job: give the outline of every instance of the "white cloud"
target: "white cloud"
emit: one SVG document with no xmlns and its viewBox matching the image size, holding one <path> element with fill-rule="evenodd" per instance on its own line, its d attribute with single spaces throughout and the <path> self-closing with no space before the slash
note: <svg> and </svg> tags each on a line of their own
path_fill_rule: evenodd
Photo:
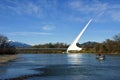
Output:
<svg viewBox="0 0 120 80">
<path fill-rule="evenodd" d="M 52 35 L 52 33 L 42 32 L 13 32 L 9 33 L 6 34 L 10 35 L 15 36 L 17 35 L 17 36 L 21 35 L 22 36 L 35 35 Z"/>
<path fill-rule="evenodd" d="M 0 8 L 1 10 L 6 12 L 7 11 L 13 14 L 26 15 L 28 15 L 40 17 L 45 15 L 47 10 L 52 10 L 53 8 L 53 10 L 57 7 L 55 7 L 57 3 L 56 0 L 38 0 L 34 1 L 30 0 L 4 0 L 2 1 L 4 2 L 0 1 Z"/>
<path fill-rule="evenodd" d="M 46 25 L 41 28 L 46 31 L 50 31 L 56 28 L 54 27 L 56 26 L 50 25 Z"/>
<path fill-rule="evenodd" d="M 25 14 L 34 15 L 38 15 L 36 16 L 42 15 L 42 12 L 40 6 L 37 5 L 30 2 L 26 4 L 23 3 L 21 4 L 16 5 L 18 6 L 16 7 L 12 7 L 15 9 L 13 9 L 16 13 L 21 14 Z"/>
<path fill-rule="evenodd" d="M 89 4 L 85 3 L 84 2 L 80 0 L 81 1 L 73 1 L 69 3 L 70 8 L 74 10 L 79 11 L 83 13 L 87 13 L 85 14 L 89 13 L 93 13 L 93 14 L 101 12 L 107 9 L 107 4 L 106 3 L 94 2 L 93 4 Z"/>
<path fill-rule="evenodd" d="M 63 17 L 64 17 L 65 12 L 64 10 L 61 14 L 59 13 L 60 11 L 59 12 L 59 7 L 63 8 L 61 9 L 68 11 L 66 10 L 71 10 L 71 13 L 67 13 L 67 18 L 65 19 L 69 19 L 68 16 L 70 15 L 71 18 L 75 18 L 76 21 L 80 21 L 82 20 L 81 18 L 87 19 L 87 20 L 92 17 L 103 17 L 104 19 L 104 15 L 107 15 L 107 17 L 111 18 L 116 21 L 120 21 L 119 15 L 120 17 L 120 12 L 118 12 L 120 9 L 120 5 L 119 5 L 120 3 L 116 3 L 112 4 L 106 1 L 105 3 L 105 1 L 103 2 L 99 0 L 68 0 L 68 2 L 66 1 L 68 4 L 62 3 L 62 2 L 58 4 L 58 1 L 56 0 L 35 0 L 37 1 L 28 0 L 30 1 L 26 0 L 2 0 L 4 1 L 3 4 L 1 0 L 0 1 L 0 8 L 1 12 L 7 11 L 13 14 L 26 15 L 30 15 L 40 17 L 48 15 L 54 17 L 55 17 L 55 15 L 59 15 L 60 14 L 60 16 Z M 76 16 L 76 14 L 79 14 L 77 13 L 81 14 Z M 58 18 L 59 16 L 57 16 Z M 48 12 L 50 13 L 47 13 Z M 72 17 L 71 16 L 72 14 Z"/>
<path fill-rule="evenodd" d="M 104 3 L 100 1 L 96 0 L 91 1 L 90 0 L 88 4 L 87 2 L 83 0 L 84 1 L 80 0 L 73 0 L 75 1 L 68 2 L 68 5 L 70 9 L 79 13 L 85 16 L 79 16 L 82 18 L 91 18 L 89 17 L 94 18 L 100 18 L 100 17 L 104 18 L 104 16 L 107 16 L 108 19 L 112 18 L 113 21 L 120 21 L 120 13 L 119 9 L 120 11 L 120 7 L 119 3 L 116 3 L 112 4 L 108 2 L 104 2 Z"/>
<path fill-rule="evenodd" d="M 110 11 L 109 13 L 114 21 L 120 21 L 120 11 Z"/>
</svg>

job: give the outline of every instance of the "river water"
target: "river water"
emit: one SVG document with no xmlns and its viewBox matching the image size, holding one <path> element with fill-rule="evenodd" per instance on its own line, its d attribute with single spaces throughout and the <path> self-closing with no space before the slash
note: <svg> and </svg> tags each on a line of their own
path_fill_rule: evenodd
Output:
<svg viewBox="0 0 120 80">
<path fill-rule="evenodd" d="M 20 54 L 16 60 L 12 62 L 9 62 L 5 64 L 0 64 L 0 79 L 4 80 L 5 79 L 16 79 L 22 77 L 21 80 L 120 80 L 120 55 L 106 55 L 106 56 L 105 60 L 101 60 L 101 61 L 96 59 L 94 54 Z"/>
</svg>

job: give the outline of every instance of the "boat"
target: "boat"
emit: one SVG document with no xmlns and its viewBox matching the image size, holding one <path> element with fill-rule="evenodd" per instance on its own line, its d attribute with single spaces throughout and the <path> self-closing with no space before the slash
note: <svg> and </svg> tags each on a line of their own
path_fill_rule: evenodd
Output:
<svg viewBox="0 0 120 80">
<path fill-rule="evenodd" d="M 96 59 L 101 60 L 105 60 L 105 55 L 98 55 L 100 54 L 96 55 Z"/>
</svg>

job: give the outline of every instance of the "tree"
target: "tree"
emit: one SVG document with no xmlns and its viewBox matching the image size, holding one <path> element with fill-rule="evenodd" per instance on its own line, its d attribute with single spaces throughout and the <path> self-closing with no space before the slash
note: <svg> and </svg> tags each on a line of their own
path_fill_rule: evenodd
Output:
<svg viewBox="0 0 120 80">
<path fill-rule="evenodd" d="M 115 53 L 120 53 L 120 33 L 117 35 L 116 35 L 113 37 L 115 46 L 114 45 Z"/>
<path fill-rule="evenodd" d="M 0 35 L 0 48 L 3 48 L 7 46 L 8 38 L 2 35 Z"/>
<path fill-rule="evenodd" d="M 120 40 L 120 33 L 117 35 L 116 34 L 113 38 L 115 42 L 116 41 L 119 42 Z"/>
<path fill-rule="evenodd" d="M 14 46 L 10 46 L 8 40 L 8 38 L 6 36 L 0 35 L 0 54 L 15 54 L 16 52 L 16 50 Z"/>
</svg>

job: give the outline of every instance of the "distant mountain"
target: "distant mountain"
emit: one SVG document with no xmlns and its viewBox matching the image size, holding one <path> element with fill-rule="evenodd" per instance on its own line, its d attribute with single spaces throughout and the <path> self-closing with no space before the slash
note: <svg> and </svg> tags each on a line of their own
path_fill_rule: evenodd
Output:
<svg viewBox="0 0 120 80">
<path fill-rule="evenodd" d="M 27 48 L 32 46 L 30 45 L 25 43 L 14 41 L 9 41 L 10 46 L 20 47 Z"/>
<path fill-rule="evenodd" d="M 80 47 L 85 46 L 91 47 L 92 46 L 96 44 L 100 44 L 97 42 L 91 42 L 89 41 L 81 44 L 77 43 L 76 45 Z"/>
<path fill-rule="evenodd" d="M 98 44 L 98 42 L 93 42 L 90 41 L 86 42 L 80 45 L 83 46 L 83 45 L 86 46 L 91 46 L 95 44 Z"/>
</svg>

